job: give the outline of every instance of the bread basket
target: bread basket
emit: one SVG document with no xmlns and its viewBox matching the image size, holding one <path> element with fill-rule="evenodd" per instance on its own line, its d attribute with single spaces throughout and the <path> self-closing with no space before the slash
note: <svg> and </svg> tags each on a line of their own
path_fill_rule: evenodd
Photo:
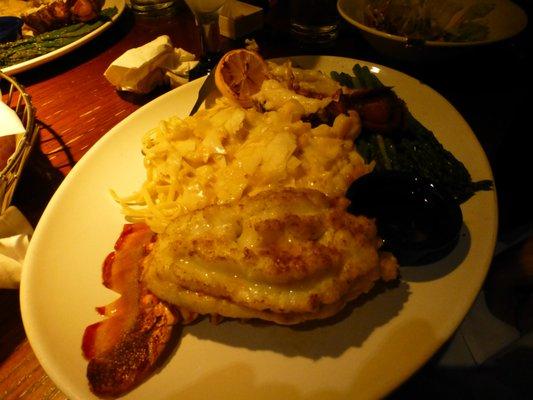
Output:
<svg viewBox="0 0 533 400">
<path fill-rule="evenodd" d="M 38 133 L 38 128 L 35 122 L 35 112 L 31 102 L 30 96 L 26 93 L 24 89 L 15 79 L 4 74 L 0 70 L 0 99 L 17 113 L 25 129 L 23 134 L 17 135 L 15 149 L 12 155 L 10 156 L 6 165 L 0 172 L 0 215 L 9 206 L 17 184 L 26 161 Z"/>
</svg>

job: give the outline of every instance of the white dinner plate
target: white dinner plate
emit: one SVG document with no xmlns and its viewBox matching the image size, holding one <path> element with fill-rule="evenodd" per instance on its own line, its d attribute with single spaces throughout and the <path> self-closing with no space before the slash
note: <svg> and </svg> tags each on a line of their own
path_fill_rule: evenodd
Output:
<svg viewBox="0 0 533 400">
<path fill-rule="evenodd" d="M 260 326 L 232 321 L 215 326 L 205 320 L 183 329 L 181 340 L 163 366 L 145 382 L 125 397 L 129 399 L 318 399 L 375 398 L 387 394 L 414 373 L 452 334 L 468 310 L 480 288 L 493 254 L 497 227 L 497 208 L 495 191 L 478 193 L 463 205 L 464 227 L 459 244 L 451 254 L 439 262 L 421 267 L 403 267 L 401 280 L 397 286 L 371 295 L 333 320 L 304 327 Z M 161 96 L 137 111 L 108 132 L 78 163 L 68 175 L 49 203 L 32 238 L 23 270 L 21 288 L 21 306 L 24 325 L 32 348 L 47 374 L 70 399 L 94 399 L 89 390 L 85 375 L 87 363 L 81 354 L 81 341 L 85 327 L 100 319 L 94 308 L 111 302 L 117 296 L 101 284 L 102 263 L 120 234 L 124 219 L 109 193 L 110 187 L 122 194 L 128 194 L 139 188 L 144 179 L 140 137 L 161 120 L 175 114 L 185 116 L 194 104 L 201 79 Z M 382 66 L 359 62 L 368 66 L 386 85 L 391 85 L 406 102 L 416 118 L 435 132 L 441 142 L 465 163 L 474 180 L 493 178 L 485 155 L 469 126 L 455 109 L 435 91 L 409 76 Z M 303 67 L 350 72 L 356 60 L 343 57 L 293 57 Z"/>
<path fill-rule="evenodd" d="M 110 20 L 81 38 L 69 44 L 51 52 L 42 55 L 26 61 L 13 65 L 1 69 L 4 74 L 9 75 L 14 75 L 34 68 L 58 58 L 69 53 L 98 36 L 110 27 L 118 19 L 125 9 L 125 0 L 105 0 L 103 8 L 115 7 L 117 8 L 117 12 Z"/>
</svg>

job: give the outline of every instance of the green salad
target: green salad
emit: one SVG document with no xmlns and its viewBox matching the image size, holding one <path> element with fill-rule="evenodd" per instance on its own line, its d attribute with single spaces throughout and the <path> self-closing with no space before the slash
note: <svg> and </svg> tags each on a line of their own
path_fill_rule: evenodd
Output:
<svg viewBox="0 0 533 400">
<path fill-rule="evenodd" d="M 483 18 L 493 11 L 495 4 L 487 0 L 458 1 L 450 0 L 367 0 L 364 12 L 364 23 L 369 26 L 388 33 L 419 40 L 459 42 L 478 41 L 486 39 L 489 33 L 489 29 Z"/>
</svg>

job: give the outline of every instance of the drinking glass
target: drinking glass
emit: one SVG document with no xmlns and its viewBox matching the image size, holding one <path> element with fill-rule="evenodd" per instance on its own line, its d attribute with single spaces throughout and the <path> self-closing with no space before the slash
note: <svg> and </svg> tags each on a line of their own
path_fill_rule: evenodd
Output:
<svg viewBox="0 0 533 400">
<path fill-rule="evenodd" d="M 219 11 L 226 2 L 226 0 L 184 0 L 195 16 L 196 24 L 199 28 L 201 41 L 201 51 L 200 64 L 209 71 L 213 67 L 219 56 L 219 25 L 218 21 L 219 15 Z"/>
<path fill-rule="evenodd" d="M 331 43 L 337 38 L 339 25 L 339 16 L 336 5 L 338 0 L 290 0 L 290 17 L 291 33 L 299 42 L 317 45 L 322 45 Z"/>
<path fill-rule="evenodd" d="M 131 7 L 134 12 L 139 15 L 146 16 L 153 16 L 153 17 L 165 15 L 170 15 L 174 12 L 174 8 L 175 0 L 131 0 Z"/>
</svg>

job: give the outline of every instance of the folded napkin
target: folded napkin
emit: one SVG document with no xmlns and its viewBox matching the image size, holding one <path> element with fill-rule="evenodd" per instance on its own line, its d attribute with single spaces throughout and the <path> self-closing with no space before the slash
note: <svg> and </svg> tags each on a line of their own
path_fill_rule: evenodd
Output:
<svg viewBox="0 0 533 400">
<path fill-rule="evenodd" d="M 0 289 L 14 289 L 19 288 L 22 265 L 28 246 L 30 238 L 33 233 L 33 229 L 21 212 L 16 207 L 10 206 L 0 217 Z"/>
<path fill-rule="evenodd" d="M 170 39 L 167 35 L 163 35 L 140 47 L 134 48 L 127 51 L 109 65 L 104 74 L 108 81 L 119 90 L 128 91 L 144 94 L 149 92 L 157 86 L 169 83 L 173 86 L 178 86 L 188 81 L 188 72 L 198 64 L 194 55 L 180 48 L 174 48 Z"/>
<path fill-rule="evenodd" d="M 11 135 L 21 134 L 25 132 L 25 129 L 16 112 L 3 102 L 0 99 L 0 137 Z"/>
</svg>

